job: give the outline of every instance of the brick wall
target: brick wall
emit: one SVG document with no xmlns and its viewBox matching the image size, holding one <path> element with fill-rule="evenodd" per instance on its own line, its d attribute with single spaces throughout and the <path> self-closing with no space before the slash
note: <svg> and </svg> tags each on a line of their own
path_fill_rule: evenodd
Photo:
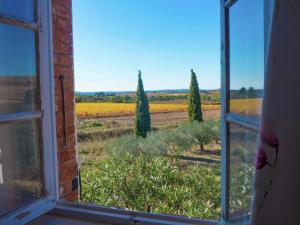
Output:
<svg viewBox="0 0 300 225">
<path fill-rule="evenodd" d="M 59 168 L 59 177 L 60 195 L 63 200 L 74 201 L 78 199 L 78 189 L 72 190 L 74 182 L 76 182 L 76 178 L 78 175 L 78 170 L 76 156 L 75 109 L 74 92 L 74 81 L 73 58 L 73 47 L 72 24 L 72 0 L 52 0 L 53 18 L 53 43 L 54 63 L 55 85 L 56 113 L 57 136 Z M 64 93 L 65 99 L 65 111 L 66 119 L 64 123 L 62 95 L 60 75 L 64 75 L 64 81 L 65 89 Z M 67 136 L 65 137 L 64 126 L 66 123 L 66 132 Z M 66 138 L 67 145 L 65 145 L 65 138 Z"/>
</svg>

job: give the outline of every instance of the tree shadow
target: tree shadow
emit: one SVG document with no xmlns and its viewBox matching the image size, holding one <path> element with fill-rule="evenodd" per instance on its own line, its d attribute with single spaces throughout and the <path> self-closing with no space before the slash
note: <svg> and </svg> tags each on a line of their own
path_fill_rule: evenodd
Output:
<svg viewBox="0 0 300 225">
<path fill-rule="evenodd" d="M 182 160 L 196 161 L 199 162 L 212 163 L 216 163 L 216 164 L 220 163 L 220 160 L 210 159 L 206 158 L 202 158 L 189 156 L 180 156 L 179 158 Z"/>
<path fill-rule="evenodd" d="M 197 150 L 193 150 L 192 153 L 196 155 L 216 155 L 220 156 L 221 154 L 221 150 L 219 149 L 206 149 L 202 150 L 198 149 Z"/>
</svg>

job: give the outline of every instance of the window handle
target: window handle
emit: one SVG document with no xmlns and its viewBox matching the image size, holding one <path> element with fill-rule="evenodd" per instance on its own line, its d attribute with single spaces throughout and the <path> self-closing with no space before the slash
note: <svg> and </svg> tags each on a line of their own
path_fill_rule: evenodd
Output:
<svg viewBox="0 0 300 225">
<path fill-rule="evenodd" d="M 59 79 L 61 83 L 61 94 L 62 100 L 61 98 L 62 106 L 62 121 L 63 127 L 64 143 L 64 147 L 67 147 L 67 135 L 66 118 L 66 112 L 65 95 L 65 88 L 64 83 L 65 79 L 64 75 L 61 75 L 60 74 Z"/>
</svg>

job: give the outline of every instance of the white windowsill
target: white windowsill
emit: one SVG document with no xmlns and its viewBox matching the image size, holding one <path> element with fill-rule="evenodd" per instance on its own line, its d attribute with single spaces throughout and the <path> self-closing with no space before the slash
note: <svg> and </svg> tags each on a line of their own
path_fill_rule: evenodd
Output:
<svg viewBox="0 0 300 225">
<path fill-rule="evenodd" d="M 91 224 L 95 223 L 99 224 L 136 224 L 140 225 L 145 224 L 172 224 L 176 225 L 183 224 L 215 225 L 220 224 L 220 221 L 206 220 L 199 219 L 186 217 L 156 214 L 145 213 L 126 210 L 106 207 L 74 203 L 63 202 L 59 202 L 55 209 L 51 211 L 48 215 L 55 216 L 55 221 L 59 218 L 65 218 L 63 219 L 71 218 L 79 222 L 84 220 L 85 224 L 92 222 Z M 40 218 L 31 224 L 37 225 L 39 220 L 43 220 L 48 217 L 41 216 L 45 218 Z M 41 224 L 47 224 L 46 222 Z"/>
</svg>

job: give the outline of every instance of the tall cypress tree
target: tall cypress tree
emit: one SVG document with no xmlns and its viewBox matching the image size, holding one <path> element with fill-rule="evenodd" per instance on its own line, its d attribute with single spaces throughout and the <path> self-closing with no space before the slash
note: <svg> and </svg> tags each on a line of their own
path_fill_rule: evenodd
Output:
<svg viewBox="0 0 300 225">
<path fill-rule="evenodd" d="M 147 133 L 151 130 L 151 120 L 149 110 L 148 98 L 144 90 L 143 84 L 141 76 L 142 75 L 141 71 L 138 71 L 138 83 L 136 95 L 136 107 L 135 126 L 135 133 L 137 137 L 146 137 Z"/>
<path fill-rule="evenodd" d="M 192 68 L 191 71 L 191 80 L 189 96 L 189 103 L 188 107 L 189 119 L 190 121 L 194 121 L 195 120 L 201 122 L 203 121 L 201 106 L 201 101 L 200 97 L 199 88 L 196 75 Z"/>
</svg>

